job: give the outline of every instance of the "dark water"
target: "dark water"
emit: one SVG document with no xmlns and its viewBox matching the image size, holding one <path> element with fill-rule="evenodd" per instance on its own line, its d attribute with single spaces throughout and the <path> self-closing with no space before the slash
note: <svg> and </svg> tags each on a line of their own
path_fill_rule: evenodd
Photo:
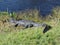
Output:
<svg viewBox="0 0 60 45">
<path fill-rule="evenodd" d="M 0 0 L 0 11 L 7 11 L 8 10 L 10 12 L 23 10 L 30 8 L 31 9 L 32 8 L 36 8 L 40 10 L 42 15 L 44 15 L 50 13 L 53 7 L 58 6 L 60 6 L 60 0 Z"/>
</svg>

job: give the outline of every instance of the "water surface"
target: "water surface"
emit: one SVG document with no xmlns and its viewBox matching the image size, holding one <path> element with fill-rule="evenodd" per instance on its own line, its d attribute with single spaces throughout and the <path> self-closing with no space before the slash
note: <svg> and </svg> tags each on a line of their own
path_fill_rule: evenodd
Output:
<svg viewBox="0 0 60 45">
<path fill-rule="evenodd" d="M 27 9 L 31 8 L 29 9 L 33 8 L 36 8 L 40 10 L 42 15 L 45 15 L 50 13 L 53 7 L 60 6 L 60 0 L 0 0 L 0 11 L 7 11 L 7 8 L 9 12 L 17 11 L 15 12 Z"/>
</svg>

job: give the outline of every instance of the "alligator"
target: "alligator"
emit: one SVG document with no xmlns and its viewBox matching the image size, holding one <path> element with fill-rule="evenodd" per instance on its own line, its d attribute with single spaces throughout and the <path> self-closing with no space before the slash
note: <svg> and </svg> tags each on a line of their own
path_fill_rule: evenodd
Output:
<svg viewBox="0 0 60 45">
<path fill-rule="evenodd" d="M 47 24 L 43 24 L 42 22 L 42 24 L 34 22 L 35 21 L 25 20 L 17 20 L 19 21 L 12 19 L 11 19 L 8 21 L 15 24 L 15 28 L 16 27 L 19 25 L 21 25 L 28 28 L 29 27 L 37 27 L 42 26 Z"/>
<path fill-rule="evenodd" d="M 51 26 L 44 23 L 40 24 L 41 23 L 37 23 L 33 21 L 25 20 L 18 20 L 18 21 L 13 19 L 12 17 L 9 22 L 16 24 L 14 26 L 16 27 L 20 25 L 21 25 L 26 28 L 37 27 L 41 27 L 39 26 L 45 27 L 43 31 L 43 33 L 47 32 L 48 30 L 52 28 Z"/>
</svg>

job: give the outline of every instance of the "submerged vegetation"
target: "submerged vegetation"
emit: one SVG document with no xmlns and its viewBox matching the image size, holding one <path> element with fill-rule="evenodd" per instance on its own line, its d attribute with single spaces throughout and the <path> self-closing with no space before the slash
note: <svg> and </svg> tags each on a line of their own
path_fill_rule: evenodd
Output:
<svg viewBox="0 0 60 45">
<path fill-rule="evenodd" d="M 0 12 L 0 45 L 60 45 L 60 8 L 58 7 L 59 8 L 55 8 L 51 11 L 53 12 L 47 16 L 43 18 L 40 14 L 40 12 L 36 9 L 23 11 L 16 13 L 14 12 L 9 14 L 8 12 Z M 42 23 L 43 22 L 47 24 L 52 26 L 52 29 L 51 29 L 45 33 L 43 33 L 44 27 L 34 27 L 25 29 L 21 29 L 24 28 L 20 26 L 16 27 L 15 27 L 11 25 L 13 24 L 9 23 L 9 19 L 12 17 L 17 20 L 22 20 L 20 19 L 29 20 L 33 20 L 31 21 Z"/>
</svg>

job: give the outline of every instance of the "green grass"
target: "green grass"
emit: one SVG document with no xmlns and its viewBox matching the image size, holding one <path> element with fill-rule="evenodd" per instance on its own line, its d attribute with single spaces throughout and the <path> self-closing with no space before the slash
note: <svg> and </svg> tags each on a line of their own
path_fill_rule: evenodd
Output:
<svg viewBox="0 0 60 45">
<path fill-rule="evenodd" d="M 54 21 L 52 21 L 48 23 L 46 22 L 48 24 L 52 26 L 52 29 L 49 30 L 48 32 L 45 33 L 43 33 L 43 29 L 44 29 L 44 27 L 33 27 L 33 28 L 28 28 L 28 29 L 20 29 L 20 28 L 16 28 L 12 26 L 12 27 L 9 26 L 8 22 L 2 25 L 0 25 L 1 27 L 0 27 L 0 45 L 60 45 L 60 22 L 58 22 L 57 24 L 53 24 L 53 23 L 56 23 Z M 1 22 L 0 24 L 2 24 Z M 7 24 L 7 26 L 6 25 Z M 52 24 L 53 24 L 53 25 Z M 5 26 L 4 25 L 5 25 Z"/>
<path fill-rule="evenodd" d="M 58 19 L 59 18 L 59 14 L 58 14 L 58 17 L 56 17 L 56 14 L 54 18 L 55 11 L 57 13 L 55 8 L 54 11 L 53 11 L 54 13 L 52 13 L 52 16 L 50 17 L 50 16 L 47 16 L 48 18 L 45 18 L 49 20 L 46 20 L 44 21 L 44 20 L 41 20 L 43 22 L 49 25 L 52 26 L 52 29 L 49 30 L 49 31 L 46 32 L 46 33 L 43 33 L 44 27 L 33 27 L 33 28 L 21 29 L 20 26 L 17 27 L 12 26 L 11 23 L 8 22 L 7 20 L 9 20 L 10 19 L 10 14 L 8 14 L 8 12 L 0 12 L 0 45 L 60 45 L 60 20 Z M 40 20 L 39 18 L 37 18 L 39 14 L 37 10 L 35 10 L 33 11 L 33 10 L 30 10 L 27 14 L 25 11 L 24 13 L 20 12 L 19 16 L 16 16 L 17 15 L 16 13 L 11 14 L 13 18 L 14 18 L 18 20 L 18 19 L 26 19 L 26 20 L 29 19 L 29 20 L 33 20 L 37 22 L 39 22 L 35 20 Z M 27 16 L 27 18 L 25 18 L 25 16 L 24 15 L 26 15 Z M 32 17 L 35 17 L 35 18 L 32 18 Z M 34 13 L 32 14 L 32 12 Z M 20 15 L 21 17 L 19 17 Z M 29 17 L 30 15 L 31 17 Z M 50 18 L 52 18 L 51 20 Z M 6 22 L 4 22 L 6 20 Z M 41 23 L 40 21 L 39 23 Z M 33 15 L 35 15 L 33 16 Z M 32 12 L 31 11 L 32 11 Z M 22 15 L 22 16 L 21 15 Z M 37 16 L 37 17 L 36 16 Z M 3 22 L 4 22 L 4 23 Z"/>
<path fill-rule="evenodd" d="M 31 44 L 36 44 L 37 40 L 39 40 L 39 38 L 41 37 L 42 33 L 39 32 L 39 30 L 37 28 L 33 30 L 33 29 L 24 30 L 24 31 L 17 31 L 17 32 L 12 32 L 7 34 L 7 33 L 6 34 L 5 33 L 1 35 L 1 38 L 0 38 L 1 40 L 0 41 L 3 41 L 0 43 L 0 45 L 2 44 L 3 45 L 4 44 L 4 45 L 19 45 L 22 44 L 22 45 L 31 45 Z M 38 34 L 36 34 L 37 32 Z M 37 30 L 36 30 L 37 29 Z M 39 32 L 39 33 L 38 32 Z M 5 36 L 4 36 L 5 35 Z"/>
<path fill-rule="evenodd" d="M 17 30 L 9 32 L 4 32 L 0 33 L 0 45 L 59 45 L 60 43 L 60 25 L 59 27 L 60 24 L 58 24 L 58 25 L 54 27 L 50 30 L 44 34 L 43 31 L 44 28 L 40 27 L 35 27 L 22 30 L 22 28 L 20 31 L 20 29 L 16 31 Z"/>
</svg>

